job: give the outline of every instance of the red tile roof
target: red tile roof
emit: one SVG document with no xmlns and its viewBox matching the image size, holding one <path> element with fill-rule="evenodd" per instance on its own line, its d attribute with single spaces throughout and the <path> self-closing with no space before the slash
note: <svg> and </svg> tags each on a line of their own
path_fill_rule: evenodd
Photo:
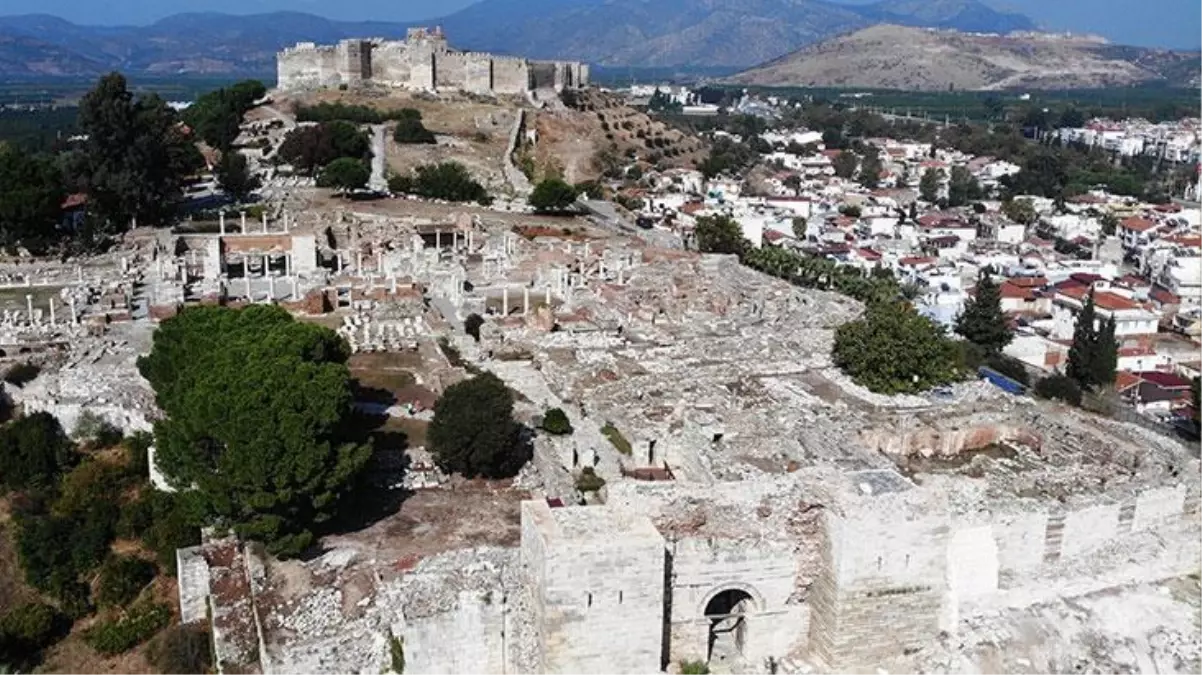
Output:
<svg viewBox="0 0 1202 675">
<path fill-rule="evenodd" d="M 1020 286 L 1009 282 L 1004 282 L 999 288 L 999 293 L 1002 298 L 1015 298 L 1030 301 L 1036 297 L 1033 288 Z"/>
<path fill-rule="evenodd" d="M 1031 288 L 1039 288 L 1047 285 L 1048 281 L 1046 277 L 1041 276 L 1031 277 L 1020 277 L 1008 278 L 1005 282 L 1018 287 Z"/>
<path fill-rule="evenodd" d="M 1120 392 L 1137 385 L 1142 382 L 1141 378 L 1133 373 L 1126 371 L 1120 371 L 1116 373 L 1115 384 L 1115 389 Z"/>
<path fill-rule="evenodd" d="M 1180 304 L 1180 297 L 1163 287 L 1159 286 L 1155 286 L 1149 293 L 1149 298 L 1157 303 L 1161 305 L 1176 305 Z"/>
<path fill-rule="evenodd" d="M 1126 297 L 1110 292 L 1103 291 L 1094 293 L 1094 303 L 1097 308 L 1113 311 L 1139 309 L 1140 305 Z M 1083 303 L 1089 292 L 1088 287 L 1080 285 L 1059 287 L 1058 292 Z"/>
<path fill-rule="evenodd" d="M 770 242 L 776 242 L 789 236 L 777 230 L 765 230 L 763 234 L 764 239 Z"/>
<path fill-rule="evenodd" d="M 1154 383 L 1163 388 L 1170 389 L 1189 389 L 1191 382 L 1189 379 L 1173 374 L 1159 371 L 1147 371 L 1134 374 L 1145 381 Z"/>
<path fill-rule="evenodd" d="M 904 266 L 916 266 L 934 263 L 938 259 L 933 257 L 904 257 L 899 260 L 899 265 Z"/>
<path fill-rule="evenodd" d="M 868 260 L 880 260 L 883 255 L 869 248 L 857 248 L 857 254 L 861 257 Z"/>
<path fill-rule="evenodd" d="M 1155 225 L 1154 221 L 1139 217 L 1130 217 L 1121 221 L 1122 228 L 1128 230 L 1138 232 L 1143 232 L 1152 229 Z"/>
</svg>

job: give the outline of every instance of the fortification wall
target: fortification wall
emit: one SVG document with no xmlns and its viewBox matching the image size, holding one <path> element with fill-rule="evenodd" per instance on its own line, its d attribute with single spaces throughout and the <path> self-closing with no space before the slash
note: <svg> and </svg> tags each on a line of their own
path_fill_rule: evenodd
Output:
<svg viewBox="0 0 1202 675">
<path fill-rule="evenodd" d="M 376 45 L 373 49 L 371 79 L 386 86 L 402 88 L 410 86 L 412 75 L 412 56 L 405 42 L 397 41 L 385 41 Z"/>
<path fill-rule="evenodd" d="M 280 53 L 277 57 L 277 86 L 284 90 L 300 90 L 336 86 L 342 82 L 339 64 L 339 46 L 318 46 L 310 44 L 303 44 Z"/>
<path fill-rule="evenodd" d="M 469 92 L 481 94 L 491 94 L 493 90 L 493 59 L 486 55 L 471 54 L 467 56 L 466 61 L 464 89 Z"/>
<path fill-rule="evenodd" d="M 531 61 L 528 66 L 530 75 L 528 89 L 551 89 L 555 88 L 558 77 L 558 70 L 556 62 L 542 61 Z"/>
<path fill-rule="evenodd" d="M 500 57 L 494 57 L 492 65 L 493 71 L 493 90 L 499 94 L 521 94 L 528 90 L 530 85 L 530 75 L 529 62 L 523 59 Z"/>
<path fill-rule="evenodd" d="M 435 74 L 434 84 L 435 88 L 456 89 L 465 89 L 467 81 L 467 65 L 469 57 L 463 53 L 451 52 L 434 54 Z"/>
<path fill-rule="evenodd" d="M 499 593 L 483 595 L 474 591 L 460 591 L 454 610 L 416 619 L 406 618 L 403 628 L 396 629 L 394 634 L 403 635 L 406 658 L 405 673 L 504 673 L 505 606 Z"/>
<path fill-rule="evenodd" d="M 745 639 L 742 656 L 752 662 L 761 662 L 770 657 L 780 657 L 802 647 L 810 619 L 810 608 L 803 604 L 788 604 L 798 571 L 792 550 L 792 543 L 787 541 L 765 542 L 756 545 L 743 541 L 690 538 L 670 543 L 668 578 L 673 579 L 670 591 L 670 642 L 671 660 L 706 660 L 708 656 L 710 620 L 706 618 L 706 606 L 719 593 L 732 589 L 746 593 L 751 597 L 749 610 L 745 615 Z"/>
</svg>

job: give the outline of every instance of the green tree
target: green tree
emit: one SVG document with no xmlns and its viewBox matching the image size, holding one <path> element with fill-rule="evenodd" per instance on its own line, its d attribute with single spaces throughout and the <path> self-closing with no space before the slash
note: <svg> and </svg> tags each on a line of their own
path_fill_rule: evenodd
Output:
<svg viewBox="0 0 1202 675">
<path fill-rule="evenodd" d="M 1066 374 L 1084 390 L 1092 388 L 1097 383 L 1096 378 L 1099 371 L 1099 335 L 1096 325 L 1096 314 L 1092 289 L 1086 299 L 1081 310 L 1077 313 L 1072 345 L 1069 350 Z"/>
<path fill-rule="evenodd" d="M 32 672 L 39 658 L 39 653 L 56 642 L 65 632 L 65 625 L 52 606 L 41 603 L 27 603 L 9 608 L 0 616 L 0 664 L 31 669 L 23 672 Z"/>
<path fill-rule="evenodd" d="M 479 314 L 473 313 L 467 316 L 464 321 L 464 332 L 473 337 L 476 342 L 480 342 L 480 328 L 484 325 L 484 320 Z"/>
<path fill-rule="evenodd" d="M 126 556 L 113 556 L 100 568 L 97 596 L 97 603 L 102 607 L 124 606 L 132 602 L 155 577 L 155 569 L 152 564 L 137 558 Z"/>
<path fill-rule="evenodd" d="M 954 207 L 959 207 L 982 197 L 982 191 L 979 184 L 966 167 L 956 166 L 951 169 L 948 187 L 948 205 Z"/>
<path fill-rule="evenodd" d="M 848 179 L 855 175 L 859 162 L 855 153 L 848 150 L 842 150 L 832 161 L 832 165 L 836 176 L 841 178 Z"/>
<path fill-rule="evenodd" d="M 1052 400 L 1059 400 L 1077 406 L 1081 404 L 1083 393 L 1079 384 L 1072 377 L 1061 375 L 1051 375 L 1037 381 L 1034 387 L 1034 391 L 1039 397 Z"/>
<path fill-rule="evenodd" d="M 407 116 L 398 120 L 394 133 L 394 140 L 400 144 L 435 144 L 437 140 L 435 135 L 425 127 L 418 112 L 417 117 Z"/>
<path fill-rule="evenodd" d="M 531 206 L 538 212 L 548 212 L 553 213 L 567 211 L 574 205 L 578 196 L 576 189 L 571 185 L 558 178 L 549 178 L 540 182 L 533 190 L 528 200 Z"/>
<path fill-rule="evenodd" d="M 261 185 L 258 179 L 250 173 L 246 157 L 240 153 L 232 150 L 223 154 L 215 170 L 217 181 L 223 190 L 237 201 L 242 202 L 255 190 Z"/>
<path fill-rule="evenodd" d="M 542 424 L 542 428 L 549 433 L 557 435 L 571 434 L 573 429 L 569 419 L 564 411 L 559 408 L 550 408 L 544 414 Z"/>
<path fill-rule="evenodd" d="M 342 157 L 332 161 L 322 169 L 317 180 L 317 186 L 335 188 L 343 193 L 348 194 L 365 186 L 370 178 L 370 168 L 361 160 L 348 157 Z"/>
<path fill-rule="evenodd" d="M 501 380 L 491 373 L 486 372 L 448 387 L 434 406 L 434 417 L 428 429 L 428 444 L 438 464 L 444 471 L 458 473 L 468 477 L 504 478 L 515 475 L 530 458 L 530 451 L 522 442 L 519 425 L 513 420 L 513 395 Z"/>
<path fill-rule="evenodd" d="M 106 223 L 109 230 L 122 231 L 134 217 L 143 225 L 167 222 L 181 198 L 185 177 L 199 168 L 203 161 L 195 147 L 186 137 L 174 111 L 157 95 L 149 95 L 135 99 L 122 75 L 114 73 L 102 78 L 96 86 L 82 98 L 79 107 L 79 129 L 86 137 L 77 166 L 89 197 L 88 209 Z"/>
<path fill-rule="evenodd" d="M 75 464 L 78 458 L 75 448 L 56 418 L 45 412 L 40 412 L 21 417 L 0 427 L 0 486 L 12 490 L 52 487 L 63 472 Z"/>
<path fill-rule="evenodd" d="M 1106 236 L 1113 236 L 1116 232 L 1120 222 L 1119 218 L 1113 213 L 1109 211 L 1102 215 L 1100 222 L 1102 234 Z"/>
<path fill-rule="evenodd" d="M 798 217 L 794 217 L 791 222 L 791 227 L 794 237 L 805 242 L 807 229 L 807 222 L 804 218 Z"/>
<path fill-rule="evenodd" d="M 747 245 L 743 235 L 741 225 L 731 217 L 723 214 L 709 216 L 701 216 L 696 219 L 696 226 L 694 231 L 698 250 L 704 253 L 736 254 L 741 255 L 746 251 Z"/>
<path fill-rule="evenodd" d="M 1008 200 L 1003 202 L 1001 208 L 1003 213 L 1014 222 L 1025 225 L 1030 225 L 1035 223 L 1038 219 L 1038 215 L 1034 207 L 1033 201 L 1028 198 L 1019 198 Z"/>
<path fill-rule="evenodd" d="M 242 120 L 246 112 L 253 108 L 254 102 L 266 95 L 266 88 L 263 83 L 256 80 L 245 80 L 230 87 L 214 90 L 201 96 L 181 114 L 182 118 L 204 142 L 224 153 L 231 149 L 240 132 Z"/>
<path fill-rule="evenodd" d="M 0 193 L 0 246 L 8 248 L 18 245 L 24 245 L 36 253 L 43 253 L 50 242 L 57 238 L 56 229 L 62 212 L 61 205 L 66 195 L 66 190 L 60 171 L 49 157 L 33 155 L 0 143 L 0 185 L 4 186 Z"/>
<path fill-rule="evenodd" d="M 1108 386 L 1113 384 L 1116 377 L 1118 361 L 1118 344 L 1116 338 L 1116 326 L 1113 315 L 1102 323 L 1097 335 L 1097 344 L 1095 353 L 1094 372 L 1091 379 L 1095 386 Z"/>
<path fill-rule="evenodd" d="M 1192 380 L 1190 389 L 1191 399 L 1191 418 L 1196 425 L 1202 424 L 1202 378 L 1196 377 Z"/>
<path fill-rule="evenodd" d="M 162 323 L 154 335 L 152 351 L 138 362 L 139 371 L 155 389 L 157 403 L 167 416 L 155 425 L 157 463 L 170 482 L 181 488 L 194 487 L 210 519 L 230 524 L 239 535 L 266 542 L 269 551 L 284 555 L 297 554 L 313 542 L 313 527 L 330 519 L 338 501 L 371 455 L 370 443 L 357 442 L 352 431 L 352 394 L 346 361 L 350 350 L 340 337 L 324 327 L 295 321 L 284 309 L 271 306 L 253 306 L 242 309 L 211 307 L 188 308 Z"/>
<path fill-rule="evenodd" d="M 880 179 L 880 173 L 884 170 L 881 161 L 879 151 L 875 146 L 867 145 L 857 176 L 858 182 L 866 188 L 871 189 L 878 187 Z"/>
<path fill-rule="evenodd" d="M 956 380 L 959 351 L 955 343 L 948 338 L 940 327 L 905 304 L 897 302 L 882 302 L 870 305 L 864 317 L 844 324 L 836 330 L 833 357 L 834 363 L 859 384 L 874 392 L 885 394 L 915 393 Z"/>
<path fill-rule="evenodd" d="M 919 189 L 920 198 L 924 201 L 929 203 L 933 203 L 937 201 L 943 176 L 941 170 L 933 167 L 924 170 L 920 178 Z"/>
<path fill-rule="evenodd" d="M 987 354 L 998 354 L 1012 341 L 1013 335 L 1008 326 L 1001 305 L 1000 288 L 984 270 L 978 276 L 974 296 L 966 301 L 963 310 L 956 320 L 955 332 L 969 341 L 983 348 Z"/>
<path fill-rule="evenodd" d="M 395 193 L 411 193 L 427 198 L 458 202 L 475 202 L 485 205 L 490 204 L 492 200 L 483 186 L 472 178 L 466 167 L 457 162 L 444 162 L 437 164 L 419 165 L 411 176 L 394 176 L 389 179 L 389 189 Z"/>
<path fill-rule="evenodd" d="M 356 125 L 346 121 L 337 120 L 296 128 L 288 133 L 277 152 L 279 157 L 300 172 L 311 175 L 334 160 L 343 157 L 365 160 L 371 156 L 370 142 L 366 134 L 360 131 Z"/>
</svg>

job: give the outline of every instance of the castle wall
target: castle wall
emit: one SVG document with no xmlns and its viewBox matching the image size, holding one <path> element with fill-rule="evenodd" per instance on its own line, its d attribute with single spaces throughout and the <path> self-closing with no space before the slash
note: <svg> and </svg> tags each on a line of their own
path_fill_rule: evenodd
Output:
<svg viewBox="0 0 1202 675">
<path fill-rule="evenodd" d="M 527 60 L 512 58 L 498 58 L 493 58 L 493 90 L 499 94 L 520 94 L 526 92 L 530 86 L 530 64 Z"/>
<path fill-rule="evenodd" d="M 753 663 L 760 663 L 771 657 L 780 657 L 802 646 L 808 630 L 809 607 L 803 604 L 786 604 L 795 587 L 797 568 L 790 542 L 767 542 L 750 546 L 749 542 L 692 538 L 679 540 L 669 545 L 672 586 L 670 590 L 670 656 L 672 661 L 707 661 L 710 621 L 705 615 L 707 604 L 718 593 L 730 589 L 742 590 L 752 598 L 751 608 L 745 616 L 745 641 L 741 657 Z"/>
<path fill-rule="evenodd" d="M 556 62 L 538 61 L 529 63 L 529 69 L 530 75 L 528 88 L 533 90 L 542 89 L 552 89 L 556 87 L 556 82 L 558 78 L 558 70 Z"/>
<path fill-rule="evenodd" d="M 434 57 L 435 65 L 435 88 L 456 89 L 466 89 L 468 55 L 455 52 L 436 53 Z"/>
<path fill-rule="evenodd" d="M 409 87 L 413 77 L 412 68 L 413 58 L 405 42 L 397 41 L 386 41 L 377 45 L 373 51 L 371 76 L 373 81 L 392 87 Z"/>
<path fill-rule="evenodd" d="M 499 673 L 505 671 L 503 646 L 505 623 L 505 607 L 499 593 L 482 594 L 472 591 L 460 591 L 455 609 L 418 619 L 406 618 L 403 629 L 395 632 L 404 636 L 404 647 L 406 658 L 405 673 L 415 675 L 446 673 Z"/>
<path fill-rule="evenodd" d="M 522 503 L 523 542 L 541 541 L 522 553 L 531 580 L 542 579 L 532 587 L 533 596 L 542 598 L 540 639 L 541 671 L 548 673 L 658 673 L 662 664 L 665 542 L 646 517 L 624 517 L 605 507 L 573 507 L 550 509 L 544 501 Z M 528 531 L 526 519 L 533 521 Z"/>
<path fill-rule="evenodd" d="M 468 56 L 465 67 L 465 81 L 463 87 L 468 92 L 483 94 L 490 94 L 493 90 L 493 59 L 486 55 L 473 54 Z"/>
<path fill-rule="evenodd" d="M 342 82 L 339 67 L 339 50 L 337 46 L 317 46 L 308 44 L 298 46 L 280 53 L 277 58 L 277 83 L 279 88 L 286 90 L 298 90 L 336 86 Z"/>
</svg>

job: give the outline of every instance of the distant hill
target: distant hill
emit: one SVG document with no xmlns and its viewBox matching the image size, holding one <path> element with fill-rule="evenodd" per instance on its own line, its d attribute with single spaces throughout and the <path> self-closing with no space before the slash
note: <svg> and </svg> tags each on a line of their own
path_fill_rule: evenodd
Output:
<svg viewBox="0 0 1202 675">
<path fill-rule="evenodd" d="M 844 5 L 822 0 L 486 0 L 436 21 L 455 47 L 541 58 L 569 58 L 612 67 L 749 67 L 828 37 L 886 21 L 900 24 L 1003 32 L 1035 27 L 1026 16 L 995 11 L 975 0 L 884 0 L 868 5 Z M 0 77 L 62 76 L 91 77 L 115 68 L 131 74 L 264 75 L 274 72 L 274 53 L 301 40 L 328 43 L 351 37 L 403 37 L 410 24 L 381 22 L 340 22 L 294 11 L 247 16 L 195 13 L 174 15 L 146 27 L 82 27 L 48 14 L 0 17 Z"/>
<path fill-rule="evenodd" d="M 877 25 L 817 43 L 728 78 L 729 83 L 768 86 L 848 87 L 917 90 L 981 90 L 1096 88 L 1158 83 L 1181 87 L 1198 85 L 1200 56 L 1198 52 L 1180 52 L 1111 45 L 1097 39 L 1084 37 L 1074 38 L 1029 34 L 1007 36 L 976 34 L 893 25 Z"/>
</svg>

